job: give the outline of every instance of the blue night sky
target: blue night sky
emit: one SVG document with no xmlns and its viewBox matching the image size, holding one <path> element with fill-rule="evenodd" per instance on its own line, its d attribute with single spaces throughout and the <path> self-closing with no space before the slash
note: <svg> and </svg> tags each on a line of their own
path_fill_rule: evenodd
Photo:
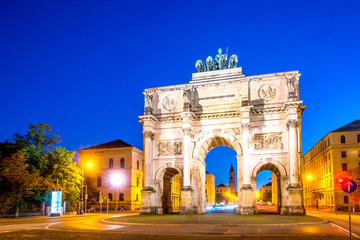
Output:
<svg viewBox="0 0 360 240">
<path fill-rule="evenodd" d="M 0 2 L 0 141 L 10 139 L 15 132 L 25 133 L 30 123 L 48 123 L 61 138 L 63 147 L 74 150 L 120 138 L 142 150 L 142 127 L 138 122 L 138 116 L 143 115 L 144 99 L 142 92 L 146 88 L 187 83 L 196 70 L 194 66 L 197 59 L 205 60 L 208 55 L 215 56 L 218 48 L 229 49 L 229 54 L 237 54 L 245 75 L 262 74 L 294 70 L 299 70 L 302 75 L 300 79 L 300 96 L 307 108 L 304 113 L 302 126 L 304 154 L 328 132 L 360 118 L 359 96 L 360 42 L 360 5 L 358 1 L 193 1 L 36 1 L 4 1 Z M 228 173 L 231 163 L 237 168 L 233 149 L 219 148 L 211 151 L 207 158 L 208 170 L 216 176 L 216 183 L 228 183 Z M 266 174 L 262 178 L 260 185 L 267 183 Z"/>
</svg>

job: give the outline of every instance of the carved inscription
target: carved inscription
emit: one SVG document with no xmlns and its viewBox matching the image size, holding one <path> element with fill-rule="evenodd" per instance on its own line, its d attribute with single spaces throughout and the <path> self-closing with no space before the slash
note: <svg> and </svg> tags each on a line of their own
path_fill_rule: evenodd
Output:
<svg viewBox="0 0 360 240">
<path fill-rule="evenodd" d="M 255 134 L 254 139 L 255 141 L 254 150 L 272 150 L 283 149 L 282 137 L 282 133 L 266 133 L 264 134 Z"/>
<path fill-rule="evenodd" d="M 158 144 L 158 156 L 164 156 L 181 155 L 182 153 L 182 149 L 183 149 L 181 141 L 160 141 Z"/>
</svg>

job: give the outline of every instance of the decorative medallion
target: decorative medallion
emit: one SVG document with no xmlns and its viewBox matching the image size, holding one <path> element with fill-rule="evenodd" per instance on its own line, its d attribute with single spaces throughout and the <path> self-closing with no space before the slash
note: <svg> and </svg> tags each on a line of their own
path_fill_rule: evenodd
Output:
<svg viewBox="0 0 360 240">
<path fill-rule="evenodd" d="M 276 94 L 276 89 L 270 85 L 263 85 L 259 90 L 258 94 L 260 98 L 266 101 L 270 100 L 274 98 Z"/>
<path fill-rule="evenodd" d="M 165 97 L 163 101 L 163 106 L 166 110 L 170 111 L 174 109 L 176 106 L 176 97 L 172 95 L 169 95 Z"/>
</svg>

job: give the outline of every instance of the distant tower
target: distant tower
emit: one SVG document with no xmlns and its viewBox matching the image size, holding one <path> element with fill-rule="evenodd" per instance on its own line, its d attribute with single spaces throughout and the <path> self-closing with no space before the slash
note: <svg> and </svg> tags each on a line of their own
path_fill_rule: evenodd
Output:
<svg viewBox="0 0 360 240">
<path fill-rule="evenodd" d="M 230 168 L 229 175 L 229 185 L 231 192 L 235 193 L 236 192 L 236 188 L 235 173 L 232 163 Z"/>
</svg>

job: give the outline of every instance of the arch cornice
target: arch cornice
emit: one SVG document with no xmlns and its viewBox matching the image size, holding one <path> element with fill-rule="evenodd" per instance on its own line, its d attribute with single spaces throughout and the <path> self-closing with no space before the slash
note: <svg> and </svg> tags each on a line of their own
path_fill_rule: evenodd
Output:
<svg viewBox="0 0 360 240">
<path fill-rule="evenodd" d="M 155 174 L 155 176 L 154 180 L 163 180 L 163 178 L 167 168 L 171 168 L 175 169 L 179 172 L 180 176 L 181 179 L 183 176 L 183 172 L 181 168 L 173 164 L 165 164 L 158 168 L 158 169 Z"/>
<path fill-rule="evenodd" d="M 206 134 L 197 141 L 195 145 L 192 153 L 192 157 L 204 160 L 208 152 L 215 147 L 220 146 L 226 146 L 232 148 L 237 154 L 238 155 L 242 155 L 242 150 L 241 145 L 238 139 L 234 136 L 224 131 L 219 129 L 215 129 L 206 133 Z M 217 139 L 221 141 L 213 146 L 212 142 Z"/>
<path fill-rule="evenodd" d="M 262 167 L 267 164 L 271 164 L 275 166 L 279 171 L 281 177 L 283 177 L 288 176 L 287 171 L 284 165 L 279 162 L 274 160 L 270 160 L 266 159 L 261 161 L 257 164 L 256 165 L 253 169 L 251 173 L 252 174 L 251 177 L 255 177 L 256 179 L 256 176 L 261 167 Z M 265 168 L 264 170 L 266 170 Z"/>
</svg>

